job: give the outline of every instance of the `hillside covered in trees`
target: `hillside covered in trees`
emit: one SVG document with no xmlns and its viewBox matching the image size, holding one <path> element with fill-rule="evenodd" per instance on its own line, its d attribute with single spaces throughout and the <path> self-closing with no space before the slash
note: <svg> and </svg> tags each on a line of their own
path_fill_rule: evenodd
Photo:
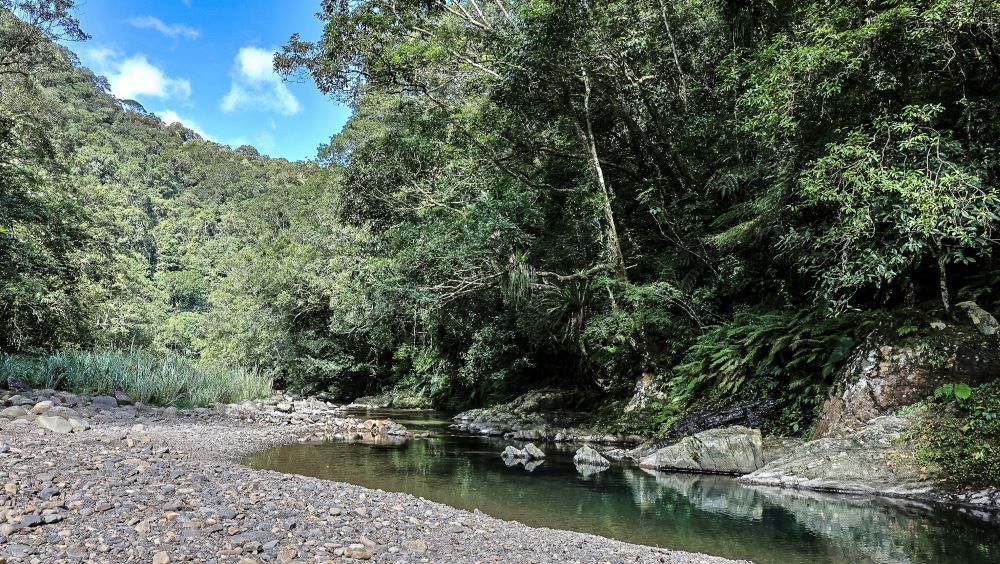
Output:
<svg viewBox="0 0 1000 564">
<path fill-rule="evenodd" d="M 928 0 L 747 3 L 733 0 L 467 0 L 322 1 L 323 37 L 292 37 L 274 62 L 285 75 L 312 78 L 320 90 L 353 105 L 353 117 L 310 162 L 295 163 L 213 143 L 178 125 L 167 126 L 136 103 L 112 97 L 106 84 L 48 38 L 84 39 L 70 12 L 25 12 L 21 2 L 0 1 L 0 199 L 0 348 L 13 359 L 66 350 L 138 350 L 184 357 L 200 365 L 253 368 L 282 387 L 320 391 L 348 399 L 393 390 L 408 402 L 455 409 L 490 404 L 542 386 L 581 390 L 601 397 L 608 412 L 625 403 L 642 377 L 658 382 L 669 400 L 655 403 L 635 425 L 649 431 L 696 406 L 766 396 L 780 404 L 779 430 L 803 431 L 825 397 L 843 360 L 877 325 L 899 330 L 949 316 L 953 302 L 971 300 L 998 312 L 996 245 L 1000 126 L 1000 5 L 990 2 Z"/>
</svg>

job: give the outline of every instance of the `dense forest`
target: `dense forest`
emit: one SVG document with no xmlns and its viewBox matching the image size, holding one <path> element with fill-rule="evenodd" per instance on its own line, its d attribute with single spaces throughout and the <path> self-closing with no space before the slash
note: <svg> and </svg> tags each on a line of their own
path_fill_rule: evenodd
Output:
<svg viewBox="0 0 1000 564">
<path fill-rule="evenodd" d="M 800 430 L 826 395 L 837 367 L 875 325 L 901 319 L 947 317 L 953 302 L 970 299 L 996 312 L 995 264 L 1000 132 L 1000 3 L 965 0 L 850 1 L 753 3 L 736 0 L 323 0 L 319 15 L 325 26 L 322 38 L 291 37 L 274 64 L 286 77 L 311 77 L 319 89 L 351 105 L 354 115 L 310 163 L 294 163 L 206 141 L 179 125 L 167 126 L 133 101 L 114 99 L 106 83 L 50 39 L 84 40 L 67 0 L 0 3 L 0 348 L 13 358 L 69 350 L 129 350 L 183 357 L 201 366 L 241 367 L 271 377 L 277 386 L 351 398 L 393 390 L 408 403 L 456 408 L 506 400 L 526 390 L 547 386 L 591 391 L 614 409 L 644 376 L 658 381 L 671 400 L 651 406 L 655 422 L 708 402 L 764 396 L 780 402 L 784 430 Z"/>
</svg>

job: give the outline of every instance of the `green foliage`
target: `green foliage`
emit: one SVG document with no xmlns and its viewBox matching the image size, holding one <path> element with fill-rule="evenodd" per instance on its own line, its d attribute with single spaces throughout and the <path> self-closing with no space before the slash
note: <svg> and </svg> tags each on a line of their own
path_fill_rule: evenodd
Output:
<svg viewBox="0 0 1000 564">
<path fill-rule="evenodd" d="M 272 393 L 271 379 L 256 370 L 198 364 L 177 355 L 154 355 L 139 351 L 128 352 L 116 351 L 82 352 L 61 351 L 42 358 L 8 355 L 0 356 L 0 378 L 15 377 L 24 378 L 34 387 L 64 390 L 95 395 L 124 391 L 135 400 L 145 403 L 164 405 L 205 406 L 217 403 L 234 403 L 242 400 L 264 398 Z"/>
<path fill-rule="evenodd" d="M 946 403 L 942 409 L 927 411 L 914 435 L 919 445 L 918 456 L 920 461 L 935 469 L 939 478 L 952 487 L 982 487 L 995 485 L 1000 479 L 1000 380 L 974 388 L 964 384 L 946 385 L 935 391 L 935 398 Z"/>
<path fill-rule="evenodd" d="M 280 385 L 352 397 L 397 391 L 453 407 L 505 400 L 543 386 L 586 390 L 621 403 L 642 375 L 658 375 L 672 397 L 654 410 L 654 424 L 665 425 L 699 402 L 721 404 L 743 396 L 769 396 L 781 405 L 780 430 L 801 430 L 854 346 L 878 320 L 893 318 L 898 335 L 937 346 L 905 312 L 936 299 L 946 308 L 952 295 L 988 297 L 995 280 L 1000 82 L 993 41 L 1000 28 L 998 5 L 967 0 L 901 0 L 893 3 L 749 4 L 661 0 L 448 2 L 358 0 L 322 3 L 323 36 L 313 42 L 294 35 L 275 62 L 281 72 L 311 76 L 321 91 L 352 103 L 353 117 L 311 163 L 292 163 L 208 142 L 179 125 L 166 126 L 133 102 L 114 100 L 103 82 L 20 19 L 4 14 L 0 45 L 15 45 L 17 72 L 0 77 L 0 350 L 39 353 L 62 348 L 142 348 L 224 366 L 259 366 Z M 74 32 L 73 21 L 56 19 L 54 28 Z"/>
<path fill-rule="evenodd" d="M 964 383 L 952 384 L 948 383 L 936 388 L 933 395 L 935 399 L 944 400 L 957 400 L 960 405 L 966 400 L 970 398 L 972 391 L 969 385 Z"/>
</svg>

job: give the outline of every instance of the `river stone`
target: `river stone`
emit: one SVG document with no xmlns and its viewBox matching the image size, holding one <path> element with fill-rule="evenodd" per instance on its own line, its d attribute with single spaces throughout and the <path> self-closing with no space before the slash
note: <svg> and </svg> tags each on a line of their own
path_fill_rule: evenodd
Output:
<svg viewBox="0 0 1000 564">
<path fill-rule="evenodd" d="M 14 419 L 25 416 L 29 414 L 28 410 L 21 406 L 13 406 L 4 409 L 0 412 L 0 416 L 9 418 Z"/>
<path fill-rule="evenodd" d="M 289 413 L 293 412 L 294 408 L 293 404 L 290 402 L 284 401 L 278 403 L 275 407 L 276 411 L 284 413 Z"/>
<path fill-rule="evenodd" d="M 72 427 L 73 432 L 80 432 L 84 431 L 89 430 L 91 426 L 88 421 L 80 417 L 76 417 L 70 416 L 71 417 L 66 417 L 66 419 Z"/>
<path fill-rule="evenodd" d="M 528 460 L 537 460 L 545 458 L 545 453 L 535 445 L 533 443 L 529 443 L 523 448 L 522 452 Z"/>
<path fill-rule="evenodd" d="M 51 400 L 47 400 L 36 403 L 33 407 L 31 411 L 36 415 L 40 415 L 44 414 L 52 408 L 53 408 L 54 404 Z"/>
<path fill-rule="evenodd" d="M 423 554 L 427 552 L 429 547 L 427 543 L 420 539 L 414 539 L 412 540 L 407 540 L 402 543 L 403 548 L 411 552 L 418 554 Z"/>
<path fill-rule="evenodd" d="M 104 410 L 117 408 L 118 406 L 117 400 L 111 396 L 96 396 L 91 399 L 91 404 L 93 408 Z"/>
<path fill-rule="evenodd" d="M 525 452 L 516 448 L 512 446 L 508 445 L 501 454 L 501 457 L 506 460 L 512 460 L 526 458 Z"/>
<path fill-rule="evenodd" d="M 739 479 L 742 483 L 843 492 L 908 496 L 931 492 L 932 486 L 916 463 L 912 445 L 905 438 L 912 419 L 905 417 L 887 416 L 874 419 L 862 429 L 849 437 L 829 437 L 807 442 L 785 456 Z"/>
<path fill-rule="evenodd" d="M 80 417 L 79 413 L 75 410 L 68 407 L 59 406 L 55 406 L 47 410 L 44 414 L 50 416 L 56 416 L 66 418 L 75 417 L 79 418 Z"/>
<path fill-rule="evenodd" d="M 601 468 L 610 466 L 610 462 L 594 449 L 585 445 L 576 451 L 573 459 L 575 464 L 579 466 L 592 466 Z"/>
<path fill-rule="evenodd" d="M 118 405 L 133 405 L 134 401 L 128 394 L 120 390 L 115 392 L 114 397 Z"/>
<path fill-rule="evenodd" d="M 72 432 L 73 428 L 69 421 L 61 417 L 43 415 L 36 418 L 35 423 L 40 427 L 54 432 L 63 434 Z"/>
<path fill-rule="evenodd" d="M 749 474 L 763 466 L 762 441 L 760 430 L 739 426 L 709 430 L 683 439 L 677 443 L 658 450 L 640 461 L 640 466 L 645 468 L 733 474 Z"/>
</svg>

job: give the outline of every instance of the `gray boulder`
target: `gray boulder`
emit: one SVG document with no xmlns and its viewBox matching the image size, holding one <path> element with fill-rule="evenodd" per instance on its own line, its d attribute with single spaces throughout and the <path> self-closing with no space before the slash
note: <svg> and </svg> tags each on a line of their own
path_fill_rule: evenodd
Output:
<svg viewBox="0 0 1000 564">
<path fill-rule="evenodd" d="M 597 451 L 586 445 L 578 449 L 574 457 L 574 464 L 578 466 L 591 466 L 601 468 L 609 467 L 611 463 Z"/>
<path fill-rule="evenodd" d="M 506 460 L 515 460 L 527 458 L 527 456 L 525 452 L 516 448 L 512 446 L 507 446 L 501 454 L 501 457 Z"/>
<path fill-rule="evenodd" d="M 40 427 L 61 434 L 67 434 L 73 432 L 73 426 L 65 418 L 54 416 L 39 416 L 35 419 L 35 423 Z"/>
<path fill-rule="evenodd" d="M 759 430 L 738 426 L 721 429 L 712 429 L 683 439 L 678 443 L 660 449 L 640 461 L 640 466 L 644 468 L 730 474 L 748 474 L 764 466 L 762 438 Z"/>
<path fill-rule="evenodd" d="M 818 490 L 873 494 L 909 496 L 930 493 L 934 487 L 915 460 L 912 446 L 905 440 L 910 419 L 902 417 L 887 416 L 873 419 L 864 428 L 848 437 L 827 437 L 805 443 L 783 457 L 739 479 L 743 483 Z"/>
<path fill-rule="evenodd" d="M 291 402 L 283 401 L 278 403 L 275 407 L 276 411 L 284 413 L 290 413 L 294 411 L 294 406 Z"/>
<path fill-rule="evenodd" d="M 955 310 L 958 315 L 963 316 L 984 336 L 992 336 L 1000 332 L 1000 325 L 993 315 L 978 306 L 975 302 L 970 301 L 966 301 L 955 304 Z"/>
<path fill-rule="evenodd" d="M 539 460 L 545 458 L 545 453 L 535 445 L 533 443 L 529 443 L 523 448 L 522 452 L 528 460 Z"/>
<path fill-rule="evenodd" d="M 0 416 L 9 418 L 14 419 L 25 416 L 29 414 L 28 410 L 21 406 L 13 406 L 4 409 L 0 412 Z"/>
<path fill-rule="evenodd" d="M 35 404 L 32 409 L 32 413 L 39 415 L 44 414 L 52 408 L 55 404 L 50 400 L 44 400 L 46 401 L 41 401 Z"/>
<path fill-rule="evenodd" d="M 91 401 L 91 406 L 97 409 L 104 410 L 118 408 L 118 402 L 113 396 L 94 396 Z"/>
<path fill-rule="evenodd" d="M 80 417 L 68 416 L 66 419 L 72 428 L 73 432 L 80 432 L 85 431 L 90 429 L 90 425 L 88 421 Z"/>
<path fill-rule="evenodd" d="M 120 390 L 115 392 L 114 397 L 118 404 L 119 405 L 134 405 L 134 400 L 125 392 Z"/>
</svg>

